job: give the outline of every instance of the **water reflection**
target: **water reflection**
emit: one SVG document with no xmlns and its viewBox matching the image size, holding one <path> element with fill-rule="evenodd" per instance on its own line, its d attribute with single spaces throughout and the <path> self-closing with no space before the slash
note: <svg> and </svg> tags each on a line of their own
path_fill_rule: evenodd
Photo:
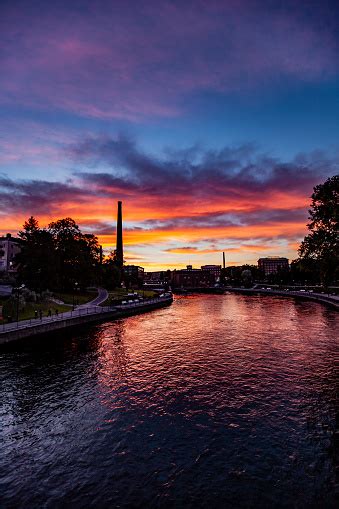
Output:
<svg viewBox="0 0 339 509">
<path fill-rule="evenodd" d="M 50 507 L 261 507 L 334 507 L 335 366 L 337 318 L 335 312 L 320 305 L 270 297 L 222 296 L 204 296 L 181 297 L 169 308 L 92 328 L 77 334 L 51 340 L 46 338 L 20 348 L 12 347 L 0 353 L 2 439 L 0 462 L 5 507 L 45 506 Z"/>
</svg>

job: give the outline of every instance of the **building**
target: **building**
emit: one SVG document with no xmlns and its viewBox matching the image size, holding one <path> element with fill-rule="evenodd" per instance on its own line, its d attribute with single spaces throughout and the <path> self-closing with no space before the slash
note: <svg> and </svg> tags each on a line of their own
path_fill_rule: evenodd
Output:
<svg viewBox="0 0 339 509">
<path fill-rule="evenodd" d="M 204 271 L 208 271 L 212 274 L 214 275 L 215 281 L 216 281 L 220 280 L 221 270 L 221 265 L 203 265 L 205 266 L 201 266 L 201 270 Z"/>
<path fill-rule="evenodd" d="M 167 271 L 161 271 L 145 272 L 144 275 L 144 282 L 147 283 L 153 284 L 154 283 L 168 283 L 170 280 L 171 275 L 171 271 L 169 270 L 165 270 Z"/>
<path fill-rule="evenodd" d="M 289 270 L 289 262 L 287 258 L 281 257 L 269 257 L 265 258 L 260 258 L 258 261 L 258 267 L 265 275 L 276 274 L 280 272 L 285 272 Z"/>
<path fill-rule="evenodd" d="M 20 240 L 11 236 L 12 235 L 8 233 L 5 237 L 0 237 L 0 273 L 15 274 L 17 270 L 15 263 L 15 257 L 21 250 L 20 244 Z"/>
<path fill-rule="evenodd" d="M 194 269 L 191 265 L 187 265 L 186 269 L 172 271 L 171 278 L 171 283 L 173 288 L 194 288 L 209 287 L 214 285 L 216 281 L 213 271 L 207 270 L 198 269 Z"/>
<path fill-rule="evenodd" d="M 124 279 L 125 283 L 129 283 L 130 284 L 128 285 L 141 287 L 143 283 L 144 279 L 144 268 L 140 266 L 131 265 L 128 265 L 124 266 Z"/>
</svg>

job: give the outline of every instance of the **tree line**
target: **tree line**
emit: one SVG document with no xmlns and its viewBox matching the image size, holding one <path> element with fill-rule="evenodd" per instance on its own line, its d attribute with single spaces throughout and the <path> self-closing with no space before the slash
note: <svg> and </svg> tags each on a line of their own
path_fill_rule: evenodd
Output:
<svg viewBox="0 0 339 509">
<path fill-rule="evenodd" d="M 327 179 L 323 184 L 315 186 L 309 211 L 309 222 L 307 226 L 310 233 L 306 235 L 299 248 L 299 258 L 295 261 L 296 269 L 300 271 L 305 272 L 325 285 L 338 282 L 339 276 L 339 174 Z"/>
<path fill-rule="evenodd" d="M 103 260 L 102 248 L 99 244 L 98 239 L 95 235 L 83 233 L 73 219 L 69 217 L 52 222 L 45 228 L 40 227 L 37 219 L 31 216 L 24 224 L 18 235 L 21 240 L 21 252 L 17 255 L 16 260 L 18 271 L 18 280 L 30 288 L 40 293 L 47 289 L 51 290 L 72 291 L 75 284 L 80 288 L 104 283 L 108 287 L 115 287 L 120 281 L 120 272 L 115 262 L 115 256 L 114 251 Z"/>
<path fill-rule="evenodd" d="M 309 222 L 307 226 L 309 232 L 301 243 L 298 252 L 298 258 L 292 261 L 289 270 L 283 270 L 265 277 L 256 266 L 248 265 L 228 267 L 222 271 L 222 278 L 235 286 L 241 284 L 251 286 L 254 281 L 262 281 L 266 279 L 271 284 L 320 284 L 326 287 L 330 284 L 338 284 L 339 276 L 339 175 L 328 178 L 325 182 L 314 187 L 309 212 Z"/>
<path fill-rule="evenodd" d="M 18 235 L 21 240 L 21 252 L 17 255 L 18 279 L 30 288 L 40 292 L 47 289 L 69 291 L 74 288 L 75 283 L 82 288 L 93 285 L 102 285 L 109 289 L 119 286 L 121 281 L 121 272 L 116 262 L 115 252 L 104 258 L 97 237 L 92 234 L 83 234 L 74 220 L 69 217 L 52 222 L 45 228 L 40 228 L 37 219 L 31 216 L 24 224 Z M 309 234 L 305 237 L 300 246 L 297 259 L 292 261 L 290 271 L 282 271 L 268 277 L 270 283 L 292 284 L 293 282 L 326 285 L 337 282 L 339 278 L 339 231 L 338 227 L 339 207 L 339 175 L 335 175 L 315 187 L 309 212 Z M 249 285 L 256 280 L 263 280 L 264 276 L 256 266 L 245 265 L 240 267 L 228 267 L 222 271 L 222 280 L 228 280 L 236 284 L 243 282 Z"/>
</svg>

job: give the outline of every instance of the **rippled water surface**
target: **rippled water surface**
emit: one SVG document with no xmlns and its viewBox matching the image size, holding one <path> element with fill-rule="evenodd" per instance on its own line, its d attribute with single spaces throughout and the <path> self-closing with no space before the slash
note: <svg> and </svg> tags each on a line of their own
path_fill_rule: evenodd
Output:
<svg viewBox="0 0 339 509">
<path fill-rule="evenodd" d="M 171 307 L 115 322 L 100 325 L 53 339 L 48 337 L 0 350 L 1 405 L 0 454 L 0 507 L 129 507 L 151 508 L 156 507 L 194 508 L 235 507 L 334 507 L 335 431 L 335 365 L 338 319 L 335 312 L 321 305 L 274 297 L 199 295 L 177 298 Z"/>
</svg>

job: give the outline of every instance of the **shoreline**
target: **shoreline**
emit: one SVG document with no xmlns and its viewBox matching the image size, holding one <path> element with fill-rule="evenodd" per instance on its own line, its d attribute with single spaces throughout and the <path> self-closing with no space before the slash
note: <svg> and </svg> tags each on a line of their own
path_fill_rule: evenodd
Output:
<svg viewBox="0 0 339 509">
<path fill-rule="evenodd" d="M 2 330 L 0 326 L 0 346 L 6 344 L 16 341 L 25 340 L 30 338 L 83 326 L 87 324 L 93 324 L 107 321 L 120 319 L 138 314 L 146 313 L 172 304 L 173 300 L 173 296 L 153 298 L 146 302 L 133 303 L 129 304 L 111 307 L 103 307 L 81 308 L 68 313 L 64 313 L 68 316 L 53 316 L 50 320 L 46 317 L 41 321 L 30 320 L 26 322 L 16 322 L 4 325 Z"/>
<path fill-rule="evenodd" d="M 331 296 L 324 294 L 312 293 L 308 292 L 276 290 L 271 290 L 251 288 L 225 288 L 225 292 L 236 293 L 250 295 L 264 295 L 284 297 L 288 298 L 289 297 L 296 298 L 302 300 L 308 300 L 322 304 L 328 305 L 334 309 L 339 310 L 339 298 L 336 298 L 336 296 Z"/>
<path fill-rule="evenodd" d="M 21 322 L 16 322 L 0 326 L 0 346 L 16 341 L 20 341 L 46 334 L 53 334 L 67 329 L 68 330 L 91 324 L 113 321 L 138 314 L 146 313 L 169 305 L 173 303 L 173 295 L 170 296 L 160 297 L 148 300 L 147 302 L 135 302 L 128 304 L 111 307 L 80 307 L 76 310 L 53 317 L 49 319 L 46 317 L 41 321 L 29 320 Z M 214 289 L 202 288 L 186 289 L 190 293 L 203 293 L 220 294 L 235 293 L 245 295 L 252 295 L 275 296 L 311 301 L 329 306 L 333 309 L 339 311 L 339 297 L 305 292 L 277 290 L 271 290 L 256 288 L 230 288 L 218 289 L 217 293 Z"/>
<path fill-rule="evenodd" d="M 225 288 L 205 287 L 194 287 L 196 288 L 174 289 L 173 293 L 178 295 L 199 294 L 220 294 L 235 293 L 249 295 L 263 295 L 289 297 L 296 298 L 302 300 L 311 300 L 311 301 L 330 306 L 334 309 L 339 310 L 339 297 L 324 294 L 296 291 L 276 290 L 272 290 L 257 288 L 223 287 Z"/>
</svg>

